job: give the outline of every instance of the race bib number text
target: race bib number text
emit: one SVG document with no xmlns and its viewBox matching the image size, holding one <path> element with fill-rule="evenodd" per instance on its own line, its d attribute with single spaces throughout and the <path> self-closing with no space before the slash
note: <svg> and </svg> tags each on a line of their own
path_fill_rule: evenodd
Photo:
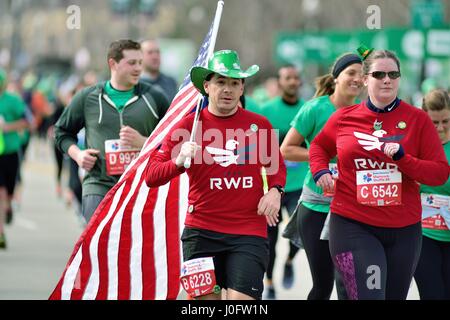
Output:
<svg viewBox="0 0 450 320">
<path fill-rule="evenodd" d="M 192 297 L 197 297 L 206 295 L 215 292 L 216 280 L 214 270 L 214 265 L 212 257 L 207 257 L 205 258 L 200 258 L 187 261 L 183 263 L 180 280 L 183 287 L 188 294 Z"/>
<path fill-rule="evenodd" d="M 105 140 L 105 154 L 107 174 L 112 176 L 115 175 L 121 175 L 126 169 L 132 161 L 138 157 L 140 150 L 138 149 L 126 149 L 120 146 L 120 140 Z"/>
<path fill-rule="evenodd" d="M 358 203 L 369 206 L 388 206 L 401 205 L 402 178 L 400 171 L 389 169 L 383 170 L 373 170 L 357 171 L 357 199 Z"/>
</svg>

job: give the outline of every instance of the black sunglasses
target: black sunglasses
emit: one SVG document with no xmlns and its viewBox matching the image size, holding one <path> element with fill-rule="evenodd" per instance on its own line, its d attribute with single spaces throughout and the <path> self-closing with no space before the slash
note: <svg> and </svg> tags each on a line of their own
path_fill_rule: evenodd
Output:
<svg viewBox="0 0 450 320">
<path fill-rule="evenodd" d="M 381 71 L 376 71 L 369 73 L 369 74 L 376 79 L 380 80 L 383 79 L 388 75 L 389 78 L 393 80 L 399 78 L 401 75 L 400 71 L 391 71 L 387 72 Z"/>
</svg>

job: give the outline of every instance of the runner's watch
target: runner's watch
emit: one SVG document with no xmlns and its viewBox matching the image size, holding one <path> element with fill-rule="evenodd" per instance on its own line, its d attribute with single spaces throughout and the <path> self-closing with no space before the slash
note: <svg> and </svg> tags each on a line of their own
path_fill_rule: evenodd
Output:
<svg viewBox="0 0 450 320">
<path fill-rule="evenodd" d="M 283 196 L 285 192 L 284 188 L 280 185 L 276 185 L 272 186 L 272 188 L 276 188 L 280 194 L 282 196 Z"/>
</svg>

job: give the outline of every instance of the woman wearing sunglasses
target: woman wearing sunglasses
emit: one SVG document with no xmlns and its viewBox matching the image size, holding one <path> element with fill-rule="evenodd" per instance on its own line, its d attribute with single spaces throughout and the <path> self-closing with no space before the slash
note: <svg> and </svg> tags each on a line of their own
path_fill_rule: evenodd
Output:
<svg viewBox="0 0 450 320">
<path fill-rule="evenodd" d="M 450 178 L 443 186 L 432 187 L 425 185 L 421 185 L 422 215 L 422 229 L 423 227 L 422 248 L 420 258 L 414 277 L 418 287 L 420 298 L 423 300 L 450 300 L 450 185 Z M 450 98 L 448 93 L 442 89 L 437 89 L 428 93 L 423 100 L 422 109 L 427 112 L 435 126 L 444 149 L 447 159 L 450 165 Z"/>
<path fill-rule="evenodd" d="M 334 113 L 312 143 L 310 150 L 310 166 L 316 184 L 325 190 L 335 191 L 331 206 L 329 246 L 334 265 L 342 277 L 350 299 L 405 299 L 419 258 L 421 245 L 421 203 L 418 182 L 433 186 L 444 184 L 449 176 L 449 168 L 442 146 L 433 123 L 425 112 L 406 103 L 397 97 L 401 73 L 399 60 L 391 51 L 377 50 L 370 53 L 363 62 L 364 82 L 368 90 L 368 99 L 354 106 L 340 109 Z M 334 185 L 328 163 L 337 154 L 339 177 Z"/>
<path fill-rule="evenodd" d="M 320 131 L 332 114 L 341 108 L 354 104 L 363 87 L 362 78 L 362 62 L 359 55 L 351 53 L 347 53 L 338 58 L 333 65 L 330 73 L 318 78 L 316 82 L 317 90 L 313 99 L 307 102 L 302 108 L 291 123 L 291 128 L 285 138 L 280 149 L 285 160 L 301 162 L 309 160 L 308 151 L 311 142 Z M 330 195 L 324 195 L 322 189 L 316 186 L 310 171 L 308 171 L 304 181 L 301 203 L 291 219 L 295 219 L 303 246 L 307 257 L 312 277 L 313 286 L 308 295 L 308 300 L 328 300 L 332 294 L 335 276 L 335 272 L 328 246 L 328 242 L 321 239 L 320 235 L 330 208 Z M 339 300 L 347 298 L 342 283 L 337 279 L 337 291 Z M 336 159 L 332 159 L 332 166 L 336 164 Z"/>
</svg>

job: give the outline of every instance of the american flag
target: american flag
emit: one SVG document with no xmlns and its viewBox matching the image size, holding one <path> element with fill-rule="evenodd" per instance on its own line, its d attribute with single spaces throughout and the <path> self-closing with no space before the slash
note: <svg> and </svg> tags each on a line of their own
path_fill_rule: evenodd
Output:
<svg viewBox="0 0 450 320">
<path fill-rule="evenodd" d="M 50 297 L 51 300 L 70 299 L 112 299 L 175 299 L 179 292 L 179 282 L 181 259 L 180 237 L 187 208 L 188 180 L 186 173 L 158 188 L 150 188 L 146 186 L 143 173 L 152 153 L 161 143 L 164 138 L 174 125 L 194 110 L 200 95 L 193 85 L 188 72 L 168 111 L 146 142 L 139 156 L 128 168 L 119 181 L 107 194 L 99 206 L 77 243 L 62 276 Z M 213 37 L 214 21 L 203 42 L 193 66 L 206 66 Z"/>
</svg>

